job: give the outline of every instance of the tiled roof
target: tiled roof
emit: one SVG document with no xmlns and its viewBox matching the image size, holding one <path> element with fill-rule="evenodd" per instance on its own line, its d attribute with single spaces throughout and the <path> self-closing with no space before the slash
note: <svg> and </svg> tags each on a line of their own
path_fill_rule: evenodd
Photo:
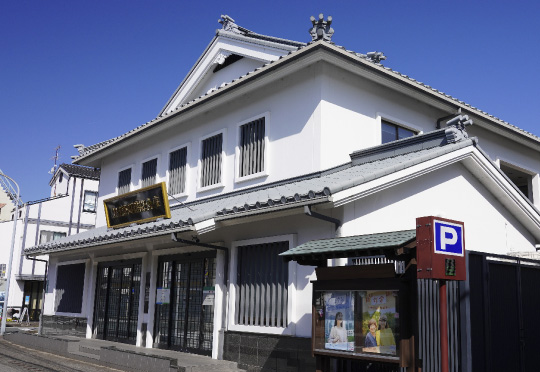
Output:
<svg viewBox="0 0 540 372">
<path fill-rule="evenodd" d="M 365 254 L 374 255 L 380 254 L 385 250 L 401 247 L 413 241 L 416 237 L 416 230 L 405 230 L 400 231 L 336 238 L 311 241 L 300 245 L 280 254 L 288 261 L 293 260 L 297 261 L 307 257 L 311 260 L 314 259 L 324 259 L 329 257 L 344 257 L 361 256 Z"/>
<path fill-rule="evenodd" d="M 74 176 L 83 178 L 87 179 L 100 180 L 100 169 L 96 168 L 77 165 L 73 164 L 69 164 L 63 163 L 58 167 L 65 170 L 70 176 Z"/>
<path fill-rule="evenodd" d="M 168 112 L 156 118 L 137 127 L 132 130 L 117 137 L 86 147 L 79 148 L 79 157 L 88 156 L 101 149 L 129 137 L 158 124 L 170 117 L 178 114 L 194 105 L 199 103 L 212 96 L 217 92 L 221 93 L 225 90 L 231 88 L 239 82 L 253 77 L 255 73 L 261 72 L 279 63 L 286 57 L 297 54 L 309 47 L 316 44 L 325 45 L 330 45 L 353 57 L 366 61 L 375 68 L 384 74 L 401 78 L 413 85 L 421 87 L 425 89 L 430 93 L 450 100 L 474 113 L 476 113 L 482 116 L 486 116 L 498 124 L 525 135 L 529 138 L 540 142 L 540 137 L 537 136 L 473 106 L 450 95 L 436 89 L 426 84 L 390 68 L 374 62 L 364 54 L 355 52 L 329 42 L 321 41 L 317 41 L 306 44 L 299 42 L 297 50 L 291 52 L 286 56 L 281 57 L 277 60 L 266 63 L 265 65 L 243 75 L 220 87 L 178 107 L 174 111 Z M 257 34 L 250 31 L 252 37 L 262 37 L 271 38 L 267 36 Z M 285 43 L 290 41 L 284 39 L 272 38 L 272 41 L 281 40 Z"/>
<path fill-rule="evenodd" d="M 102 227 L 26 249 L 25 254 L 48 253 L 113 243 L 145 237 L 149 237 L 194 229 L 194 224 L 211 219 L 222 220 L 269 212 L 311 204 L 327 202 L 332 194 L 373 180 L 476 143 L 474 139 L 464 139 L 454 143 L 447 143 L 445 129 L 404 139 L 359 152 L 351 155 L 352 161 L 331 169 L 277 182 L 193 202 L 171 208 L 171 219 L 157 220 L 153 222 L 121 228 L 113 230 Z"/>
</svg>

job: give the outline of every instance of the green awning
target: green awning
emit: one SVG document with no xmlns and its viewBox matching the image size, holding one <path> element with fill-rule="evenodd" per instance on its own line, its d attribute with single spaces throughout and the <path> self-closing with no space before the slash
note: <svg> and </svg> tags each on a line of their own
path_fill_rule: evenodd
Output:
<svg viewBox="0 0 540 372">
<path fill-rule="evenodd" d="M 311 262 L 315 262 L 333 258 L 358 257 L 365 256 L 380 255 L 391 250 L 405 246 L 416 240 L 416 230 L 405 230 L 390 232 L 328 239 L 316 240 L 311 241 L 290 249 L 280 254 L 286 261 Z"/>
</svg>

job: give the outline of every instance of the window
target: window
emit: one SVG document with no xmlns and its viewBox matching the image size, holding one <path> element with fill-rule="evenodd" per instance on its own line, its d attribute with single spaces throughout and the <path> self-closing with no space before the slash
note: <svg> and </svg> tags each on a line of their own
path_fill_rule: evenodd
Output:
<svg viewBox="0 0 540 372">
<path fill-rule="evenodd" d="M 264 171 L 265 167 L 265 117 L 263 117 L 244 124 L 239 127 L 240 132 L 239 149 L 239 158 L 238 165 L 239 169 L 238 173 L 239 177 L 244 177 L 262 172 Z"/>
<path fill-rule="evenodd" d="M 57 268 L 57 276 L 55 290 L 55 311 L 67 313 L 81 313 L 82 309 L 84 282 L 85 268 L 85 263 L 78 263 L 80 264 L 59 265 Z"/>
<path fill-rule="evenodd" d="M 382 120 L 381 125 L 381 132 L 382 144 L 405 138 L 410 137 L 416 134 L 414 131 L 405 128 Z"/>
<path fill-rule="evenodd" d="M 288 293 L 289 273 L 288 264 L 278 254 L 288 250 L 290 241 L 281 241 L 237 247 L 237 267 L 236 290 L 235 323 L 241 325 L 285 328 L 288 324 Z"/>
<path fill-rule="evenodd" d="M 221 183 L 221 171 L 222 155 L 223 133 L 218 134 L 207 138 L 202 141 L 202 150 L 200 176 L 200 187 L 206 187 L 216 185 Z"/>
<path fill-rule="evenodd" d="M 63 179 L 63 173 L 61 172 L 60 171 L 58 183 L 62 183 Z"/>
<path fill-rule="evenodd" d="M 85 191 L 84 193 L 83 212 L 88 212 L 95 213 L 96 211 L 97 205 L 97 201 L 98 193 L 93 191 Z"/>
<path fill-rule="evenodd" d="M 168 187 L 170 195 L 180 194 L 185 192 L 186 176 L 187 154 L 187 147 L 184 147 L 177 150 L 173 151 L 169 154 L 169 183 Z"/>
<path fill-rule="evenodd" d="M 131 177 L 131 168 L 129 168 L 119 172 L 118 183 L 118 194 L 120 195 L 126 193 L 130 191 Z"/>
<path fill-rule="evenodd" d="M 66 237 L 67 234 L 64 232 L 43 231 L 42 231 L 40 233 L 40 243 L 38 244 L 44 244 L 51 241 Z"/>
<path fill-rule="evenodd" d="M 142 187 L 145 187 L 153 185 L 156 181 L 157 165 L 157 158 L 154 158 L 154 159 L 147 161 L 142 164 Z"/>
<path fill-rule="evenodd" d="M 0 278 L 5 278 L 6 274 L 6 264 L 0 264 Z"/>
<path fill-rule="evenodd" d="M 501 171 L 508 177 L 523 194 L 527 198 L 532 201 L 532 186 L 533 174 L 527 172 L 521 169 L 516 166 L 500 161 L 500 167 Z"/>
</svg>

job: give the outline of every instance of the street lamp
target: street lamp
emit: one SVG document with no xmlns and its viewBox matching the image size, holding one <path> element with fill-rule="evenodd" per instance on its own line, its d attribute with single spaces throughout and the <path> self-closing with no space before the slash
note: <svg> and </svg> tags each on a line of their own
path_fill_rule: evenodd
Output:
<svg viewBox="0 0 540 372">
<path fill-rule="evenodd" d="M 2 318 L 0 332 L 0 336 L 4 335 L 6 326 L 7 314 L 7 308 L 10 289 L 11 274 L 13 254 L 14 250 L 16 234 L 16 230 L 18 214 L 19 201 L 20 191 L 18 184 L 14 180 L 8 176 L 0 172 L 0 176 L 8 179 L 14 183 L 17 188 L 17 196 L 15 200 L 15 211 L 13 228 L 12 233 L 11 246 L 10 251 L 9 260 L 7 264 L 7 269 L 6 273 L 7 279 Z"/>
</svg>

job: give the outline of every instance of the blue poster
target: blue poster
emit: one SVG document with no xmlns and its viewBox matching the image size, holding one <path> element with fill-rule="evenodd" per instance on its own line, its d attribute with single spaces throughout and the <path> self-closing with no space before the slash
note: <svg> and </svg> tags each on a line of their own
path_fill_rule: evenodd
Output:
<svg viewBox="0 0 540 372">
<path fill-rule="evenodd" d="M 354 306 L 353 293 L 349 291 L 334 291 L 324 293 L 325 319 L 325 348 L 335 350 L 354 351 Z"/>
</svg>

